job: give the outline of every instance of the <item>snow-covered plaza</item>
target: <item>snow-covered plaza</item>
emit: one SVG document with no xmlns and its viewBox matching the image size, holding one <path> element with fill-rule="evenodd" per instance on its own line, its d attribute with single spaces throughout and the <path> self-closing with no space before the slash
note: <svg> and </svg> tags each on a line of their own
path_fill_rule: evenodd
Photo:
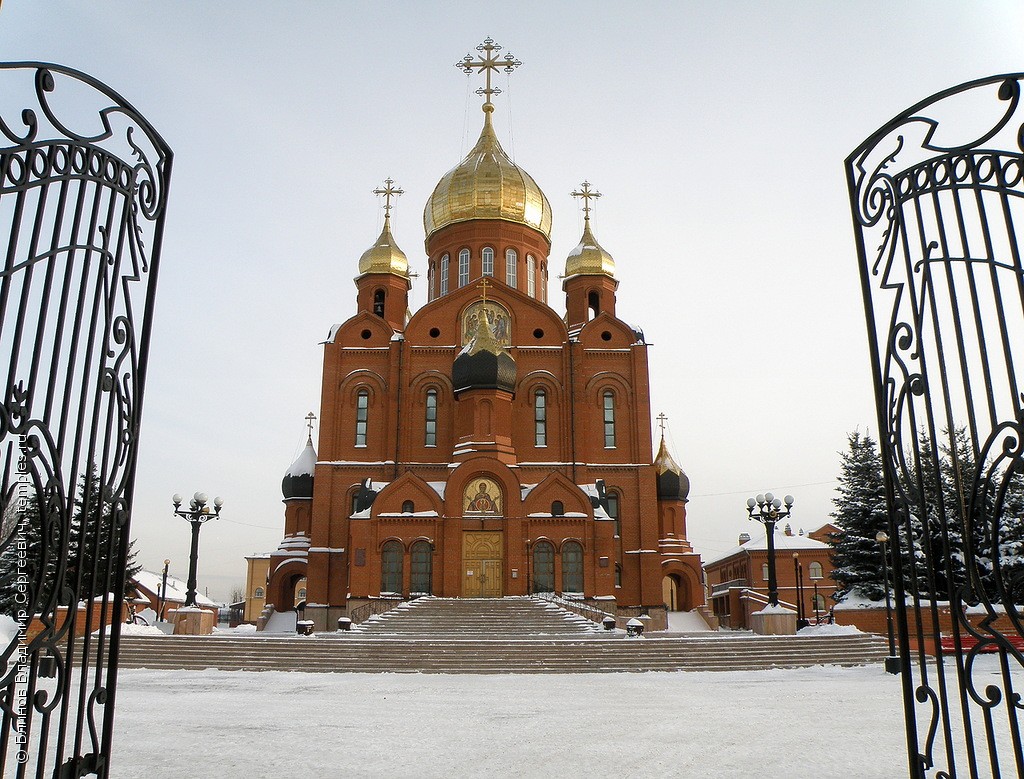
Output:
<svg viewBox="0 0 1024 779">
<path fill-rule="evenodd" d="M 519 675 L 337 674 L 125 670 L 119 675 L 113 778 L 234 777 L 391 776 L 405 777 L 500 776 L 786 777 L 849 777 L 887 779 L 907 775 L 899 677 L 886 675 L 880 667 L 816 668 L 759 672 Z"/>
</svg>

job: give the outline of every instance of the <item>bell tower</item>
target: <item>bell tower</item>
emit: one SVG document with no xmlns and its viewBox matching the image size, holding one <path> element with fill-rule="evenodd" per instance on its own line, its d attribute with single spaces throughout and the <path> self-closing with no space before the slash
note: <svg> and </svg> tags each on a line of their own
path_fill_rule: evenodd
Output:
<svg viewBox="0 0 1024 779">
<path fill-rule="evenodd" d="M 569 194 L 583 200 L 584 222 L 584 231 L 580 242 L 567 258 L 563 286 L 566 295 L 567 323 L 570 329 L 581 326 L 603 312 L 615 317 L 615 293 L 619 282 L 614 278 L 615 264 L 611 255 L 600 246 L 593 234 L 590 222 L 591 200 L 601 197 L 601 193 L 591 189 L 590 182 L 584 181 L 579 189 Z"/>
<path fill-rule="evenodd" d="M 392 199 L 404 193 L 402 189 L 395 187 L 393 179 L 387 178 L 382 187 L 374 189 L 374 194 L 385 197 L 385 217 L 382 231 L 374 245 L 364 252 L 359 261 L 359 274 L 354 281 L 357 287 L 357 308 L 359 312 L 367 312 L 380 317 L 395 331 L 405 330 L 406 313 L 408 309 L 408 294 L 411 287 L 407 257 L 397 246 L 391 233 L 390 214 Z"/>
</svg>

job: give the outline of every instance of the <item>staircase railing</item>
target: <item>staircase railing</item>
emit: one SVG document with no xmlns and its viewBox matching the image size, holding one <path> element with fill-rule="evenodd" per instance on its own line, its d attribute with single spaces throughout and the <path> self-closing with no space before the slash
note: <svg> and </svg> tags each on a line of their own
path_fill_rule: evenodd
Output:
<svg viewBox="0 0 1024 779">
<path fill-rule="evenodd" d="M 770 602 L 769 598 L 765 595 L 753 589 L 746 588 L 740 595 L 740 599 L 751 601 L 762 606 L 768 606 Z M 785 601 L 780 598 L 778 601 L 778 605 L 792 610 L 797 612 L 797 606 L 793 603 Z"/>
<path fill-rule="evenodd" d="M 546 601 L 594 622 L 600 624 L 607 618 L 615 619 L 615 615 L 602 610 L 596 607 L 581 601 L 568 599 L 554 593 L 537 593 L 531 596 L 535 599 Z"/>
<path fill-rule="evenodd" d="M 408 601 L 398 598 L 382 598 L 372 600 L 365 604 L 349 611 L 349 618 L 353 624 L 359 624 L 366 621 L 372 616 L 384 613 L 391 610 Z"/>
</svg>

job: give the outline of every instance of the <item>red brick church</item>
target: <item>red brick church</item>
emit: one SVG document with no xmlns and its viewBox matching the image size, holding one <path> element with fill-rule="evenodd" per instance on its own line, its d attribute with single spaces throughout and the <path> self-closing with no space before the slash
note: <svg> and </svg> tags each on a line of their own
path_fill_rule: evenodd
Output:
<svg viewBox="0 0 1024 779">
<path fill-rule="evenodd" d="M 400 192 L 390 180 L 377 192 L 385 197 L 384 225 L 378 240 L 358 259 L 356 314 L 334 329 L 325 345 L 318 453 L 310 442 L 284 478 L 285 537 L 272 559 L 266 598 L 278 611 L 294 608 L 296 582 L 306 579 L 306 618 L 325 631 L 359 605 L 395 596 L 496 597 L 556 592 L 625 616 L 650 613 L 652 630 L 664 625 L 666 608 L 688 610 L 704 603 L 700 560 L 685 537 L 688 479 L 664 447 L 653 457 L 647 345 L 642 335 L 616 317 L 617 272 L 611 255 L 599 245 L 591 228 L 589 184 L 573 193 L 584 201 L 585 225 L 580 243 L 564 261 L 565 315 L 548 304 L 552 206 L 533 178 L 505 155 L 492 126 L 491 72 L 515 64 L 488 39 L 478 60 L 459 64 L 487 76 L 482 133 L 467 157 L 439 180 L 424 209 L 427 303 L 414 313 L 409 311 L 410 267 L 391 234 L 391 198 Z"/>
</svg>

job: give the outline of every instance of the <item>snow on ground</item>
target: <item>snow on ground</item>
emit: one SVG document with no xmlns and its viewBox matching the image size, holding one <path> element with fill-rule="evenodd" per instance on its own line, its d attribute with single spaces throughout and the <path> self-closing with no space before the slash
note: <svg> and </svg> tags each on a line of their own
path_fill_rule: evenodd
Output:
<svg viewBox="0 0 1024 779">
<path fill-rule="evenodd" d="M 688 612 L 680 611 L 668 611 L 668 632 L 690 633 L 691 632 L 706 632 L 711 630 L 699 612 L 695 611 Z"/>
<path fill-rule="evenodd" d="M 450 777 L 614 776 L 819 779 L 856 776 L 860 779 L 887 779 L 906 775 L 900 679 L 873 666 L 848 669 L 833 667 L 755 672 L 525 675 L 336 674 L 121 670 L 117 696 L 117 733 L 111 776 L 120 779 L 202 776 L 235 779 L 335 776 Z"/>
<path fill-rule="evenodd" d="M 20 626 L 19 622 L 9 615 L 4 614 L 0 614 L 0 650 L 5 649 L 11 644 L 18 635 L 20 630 Z"/>
</svg>

